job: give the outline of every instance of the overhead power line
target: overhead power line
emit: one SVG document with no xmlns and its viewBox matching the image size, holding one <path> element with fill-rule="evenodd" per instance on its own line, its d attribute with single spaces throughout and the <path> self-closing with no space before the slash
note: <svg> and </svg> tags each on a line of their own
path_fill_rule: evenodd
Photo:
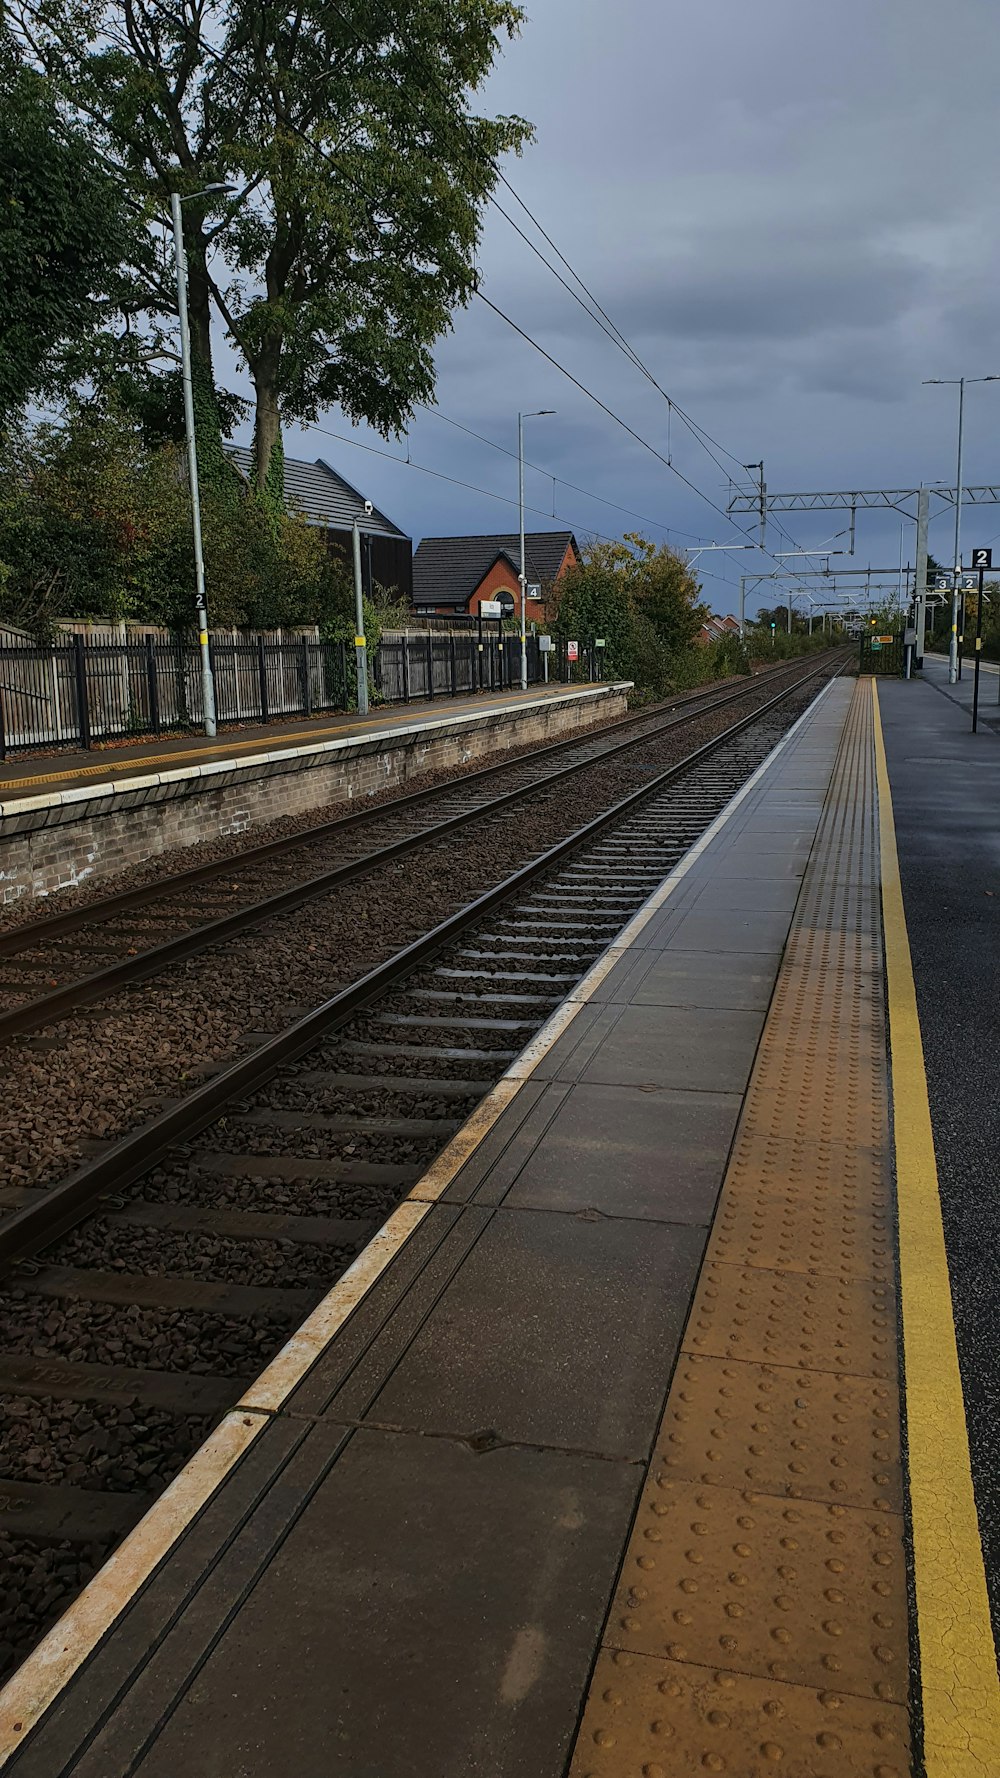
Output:
<svg viewBox="0 0 1000 1778">
<path fill-rule="evenodd" d="M 525 459 L 525 466 L 551 479 L 554 483 L 611 507 L 645 524 L 651 525 L 673 535 L 684 537 L 696 543 L 705 543 L 709 541 L 698 534 L 688 533 L 675 526 L 668 526 L 662 521 L 656 520 L 569 481 L 543 465 L 536 464 Z M 485 444 L 515 461 L 519 460 L 518 453 L 446 414 L 439 408 L 421 404 L 423 411 Z"/>
<path fill-rule="evenodd" d="M 669 457 L 665 456 L 571 372 L 557 360 L 526 331 L 480 291 L 476 290 L 480 300 L 490 308 L 529 344 L 544 357 L 612 420 L 655 457 L 687 487 L 704 501 L 742 536 L 754 543 L 752 535 L 737 524 L 731 516 L 701 488 L 674 465 Z M 670 404 L 671 411 L 676 411 L 696 436 L 701 433 L 706 437 L 711 437 L 691 419 L 662 389 L 617 328 L 593 297 L 590 298 L 608 326 L 621 342 L 621 346 L 631 360 L 656 387 Z M 314 153 L 330 166 L 341 180 L 345 179 L 344 171 L 324 148 L 299 126 L 285 119 L 287 128 L 295 135 Z M 583 288 L 586 288 L 566 259 L 537 222 L 528 208 L 520 198 L 495 161 L 491 159 L 489 164 L 532 220 L 553 246 L 554 250 Z M 226 60 L 216 48 L 203 39 L 197 27 L 178 20 L 173 16 L 170 22 L 176 27 L 179 23 L 187 34 L 194 37 L 198 48 L 223 66 Z M 335 5 L 334 10 L 352 32 L 358 42 L 370 48 L 375 47 L 371 39 L 365 38 L 350 19 Z M 473 484 L 464 484 L 457 478 L 449 477 L 440 472 L 425 469 L 424 472 L 437 475 L 442 479 L 472 488 Z M 390 452 L 378 452 L 375 447 L 361 446 L 374 454 L 386 456 L 397 462 L 403 461 Z M 236 78 L 249 95 L 253 96 L 253 89 L 248 79 L 237 74 Z M 443 92 L 435 70 L 430 69 L 432 82 Z M 494 495 L 488 490 L 474 489 L 488 497 L 503 499 L 507 497 Z M 353 185 L 364 195 L 359 182 L 348 177 L 346 183 Z M 151 0 L 154 7 L 162 13 L 167 9 L 156 0 Z M 456 122 L 464 122 L 459 112 L 453 112 Z M 772 559 L 771 552 L 762 549 L 762 553 Z M 733 454 L 726 451 L 735 463 L 739 461 Z M 360 442 L 343 438 L 342 442 L 355 443 Z M 342 438 L 342 435 L 330 433 L 329 436 Z M 450 102 L 450 95 L 443 93 L 444 98 Z M 402 83 L 397 79 L 396 83 L 401 89 Z M 711 578 L 723 578 L 713 574 Z M 661 525 L 664 530 L 670 529 Z M 77 59 L 82 60 L 78 53 Z"/>
<path fill-rule="evenodd" d="M 399 467 L 412 469 L 423 474 L 512 507 L 517 507 L 519 503 L 516 497 L 498 493 L 418 462 L 411 457 L 402 457 L 393 452 L 314 423 L 298 429 L 308 434 L 315 433 L 392 462 Z M 525 509 L 544 517 L 554 517 L 567 528 L 576 529 L 609 542 L 618 542 L 618 538 L 590 526 L 583 527 L 564 515 L 550 514 L 548 510 L 527 504 Z M 715 579 L 727 585 L 734 585 L 727 578 L 699 565 L 695 571 L 699 578 L 704 577 Z"/>
</svg>

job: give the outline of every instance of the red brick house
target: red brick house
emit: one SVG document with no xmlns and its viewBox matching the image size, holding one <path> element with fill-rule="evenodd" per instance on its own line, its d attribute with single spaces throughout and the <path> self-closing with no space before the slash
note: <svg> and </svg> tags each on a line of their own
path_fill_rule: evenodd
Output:
<svg viewBox="0 0 1000 1778">
<path fill-rule="evenodd" d="M 520 546 L 518 534 L 423 538 L 413 557 L 413 603 L 417 613 L 443 615 L 475 615 L 481 603 L 509 593 L 517 607 Z M 525 554 L 528 585 L 539 585 L 542 590 L 534 609 L 538 619 L 543 615 L 545 594 L 580 557 L 575 537 L 569 530 L 525 534 Z M 530 594 L 526 611 L 529 622 L 534 612 Z"/>
<path fill-rule="evenodd" d="M 700 645 L 705 645 L 719 640 L 727 635 L 734 634 L 738 636 L 740 627 L 737 619 L 733 616 L 728 614 L 724 617 L 710 616 L 702 626 L 695 640 Z"/>
</svg>

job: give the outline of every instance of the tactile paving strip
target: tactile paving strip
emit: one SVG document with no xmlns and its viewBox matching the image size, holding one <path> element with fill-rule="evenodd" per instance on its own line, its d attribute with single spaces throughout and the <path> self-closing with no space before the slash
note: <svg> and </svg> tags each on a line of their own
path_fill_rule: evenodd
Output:
<svg viewBox="0 0 1000 1778">
<path fill-rule="evenodd" d="M 716 1217 L 708 1257 L 724 1262 L 735 1256 L 746 1264 L 793 1271 L 829 1273 L 846 1278 L 866 1277 L 879 1284 L 892 1284 L 895 1262 L 889 1191 L 873 1156 L 859 1156 L 851 1146 L 840 1142 L 774 1138 L 743 1130 L 732 1158 L 729 1189 Z"/>
<path fill-rule="evenodd" d="M 680 1362 L 664 1420 L 657 1452 L 665 1477 L 763 1491 L 775 1495 L 899 1512 L 902 1507 L 897 1406 L 893 1384 L 844 1375 L 765 1364 L 754 1365 L 685 1354 Z"/>
<path fill-rule="evenodd" d="M 663 1778 L 688 1770 L 755 1778 L 780 1771 L 788 1778 L 904 1778 L 909 1771 L 907 1699 L 909 1653 L 899 1451 L 900 1417 L 873 742 L 868 684 L 860 683 L 852 704 L 745 1104 L 702 1273 L 574 1751 L 572 1778 Z"/>
<path fill-rule="evenodd" d="M 858 1278 L 744 1266 L 710 1261 L 704 1266 L 683 1345 L 692 1352 L 884 1377 L 894 1376 L 896 1367 L 894 1295 L 888 1289 Z"/>
<path fill-rule="evenodd" d="M 680 1663 L 665 1664 L 626 1652 L 601 1653 L 593 1681 L 593 1697 L 573 1768 L 574 1778 L 620 1778 L 625 1772 L 643 1778 L 681 1778 L 681 1774 L 728 1774 L 730 1778 L 845 1778 L 845 1774 L 865 1773 L 874 1778 L 908 1778 L 906 1714 L 902 1707 L 872 1703 L 827 1689 L 813 1690 Z"/>
<path fill-rule="evenodd" d="M 610 1617 L 605 1642 L 623 1649 L 813 1686 L 834 1685 L 854 1694 L 889 1702 L 905 1698 L 907 1662 L 905 1573 L 902 1549 L 894 1546 L 894 1528 L 888 1516 L 851 1507 L 781 1499 L 762 1493 L 671 1481 L 654 1458 L 654 1482 L 643 1498 Z"/>
</svg>

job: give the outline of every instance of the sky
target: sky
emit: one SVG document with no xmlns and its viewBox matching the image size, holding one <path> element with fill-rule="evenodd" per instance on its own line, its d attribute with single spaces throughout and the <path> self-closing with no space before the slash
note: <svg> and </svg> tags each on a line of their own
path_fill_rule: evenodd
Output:
<svg viewBox="0 0 1000 1778">
<path fill-rule="evenodd" d="M 529 0 L 523 34 L 505 49 L 476 108 L 524 115 L 535 125 L 535 143 L 503 165 L 509 180 L 661 385 L 714 440 L 715 461 L 491 206 L 478 253 L 484 293 L 654 448 L 630 436 L 475 297 L 437 349 L 438 413 L 417 415 L 406 441 L 385 441 L 329 412 L 319 429 L 287 431 L 287 454 L 327 460 L 413 536 L 516 529 L 517 462 L 449 425 L 455 421 L 514 452 L 518 409 L 555 408 L 555 415 L 526 422 L 528 528 L 572 527 L 579 540 L 634 529 L 678 547 L 745 542 L 755 522 L 726 518 L 729 474 L 749 481 L 742 464 L 763 460 L 772 491 L 897 487 L 955 480 L 957 389 L 922 387 L 922 379 L 1000 374 L 996 97 L 1000 66 L 995 0 L 756 0 Z M 1000 481 L 1000 383 L 968 388 L 964 482 Z M 892 513 L 859 515 L 855 567 L 893 568 L 914 558 L 914 526 Z M 738 576 L 780 564 L 744 549 L 703 553 L 696 566 L 714 610 L 736 610 Z M 846 512 L 770 518 L 768 548 L 846 548 Z M 966 547 L 1000 534 L 1000 505 L 963 512 Z M 931 552 L 950 559 L 952 519 L 932 525 Z M 748 609 L 779 600 L 769 583 L 748 594 Z M 532 235 L 531 223 L 501 187 L 499 199 Z M 416 463 L 486 491 L 477 493 L 419 471 Z"/>
</svg>

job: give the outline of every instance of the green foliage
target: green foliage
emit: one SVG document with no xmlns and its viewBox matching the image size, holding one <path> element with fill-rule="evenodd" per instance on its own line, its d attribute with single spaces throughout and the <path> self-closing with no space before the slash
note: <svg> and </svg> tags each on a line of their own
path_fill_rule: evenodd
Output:
<svg viewBox="0 0 1000 1778">
<path fill-rule="evenodd" d="M 31 398 L 61 394 L 94 365 L 90 353 L 99 331 L 127 299 L 121 266 L 129 254 L 148 258 L 148 245 L 131 220 L 118 183 L 95 156 L 84 131 L 62 116 L 49 83 L 22 62 L 0 24 L 0 257 L 0 431 L 11 425 Z"/>
<path fill-rule="evenodd" d="M 790 637 L 784 629 L 776 628 L 772 635 L 768 613 L 761 613 L 757 621 L 749 623 L 746 628 L 745 647 L 750 664 L 772 664 L 777 661 L 815 652 L 841 642 L 844 638 L 838 629 L 824 633 L 816 628 L 811 637 L 805 627 L 794 630 Z"/>
<path fill-rule="evenodd" d="M 311 421 L 331 402 L 388 434 L 403 428 L 415 404 L 434 397 L 433 345 L 474 290 L 482 211 L 497 178 L 495 161 L 527 140 L 531 129 L 518 117 L 478 117 L 468 101 L 492 71 L 501 37 L 515 35 L 524 15 L 512 0 L 412 0 L 403 9 L 365 0 L 310 0 L 304 11 L 269 0 L 218 0 L 203 9 L 180 0 L 49 0 L 23 39 L 141 204 L 163 211 L 171 190 L 192 194 L 183 211 L 193 352 L 211 385 L 211 312 L 219 313 L 256 386 L 255 469 L 262 493 L 271 487 L 271 460 L 282 420 Z M 169 278 L 147 280 L 148 313 L 170 314 Z M 236 186 L 229 197 L 193 195 L 214 181 Z"/>
<path fill-rule="evenodd" d="M 556 635 L 586 642 L 598 635 L 606 638 L 605 671 L 611 677 L 633 677 L 639 644 L 635 607 L 629 572 L 630 552 L 618 544 L 593 543 L 585 547 L 581 561 L 571 566 L 558 584 L 553 630 Z"/>
<path fill-rule="evenodd" d="M 553 631 L 563 637 L 574 637 L 585 642 L 602 635 L 606 640 L 603 670 L 607 676 L 632 679 L 641 693 L 659 697 L 675 680 L 681 664 L 705 618 L 707 608 L 699 603 L 699 584 L 684 562 L 666 547 L 656 545 L 633 533 L 620 541 L 591 543 L 585 547 L 581 561 L 566 572 L 556 589 Z"/>
<path fill-rule="evenodd" d="M 627 534 L 625 541 L 632 547 L 637 562 L 633 573 L 635 603 L 640 614 L 649 620 L 668 655 L 675 655 L 691 646 L 709 614 L 709 607 L 699 601 L 700 584 L 683 559 L 664 545 L 657 546 L 635 534 Z"/>
<path fill-rule="evenodd" d="M 93 403 L 75 405 L 64 426 L 43 425 L 8 446 L 0 490 L 0 619 L 42 635 L 58 616 L 74 616 L 113 621 L 131 616 L 185 630 L 192 623 L 194 576 L 190 510 L 183 453 L 171 442 L 149 447 L 136 419 Z M 296 516 L 269 513 L 248 489 L 234 494 L 232 481 L 218 482 L 209 477 L 202 490 L 202 526 L 212 626 L 266 628 L 329 621 L 350 607 L 350 580 L 341 554 L 328 555 L 322 532 Z"/>
</svg>

